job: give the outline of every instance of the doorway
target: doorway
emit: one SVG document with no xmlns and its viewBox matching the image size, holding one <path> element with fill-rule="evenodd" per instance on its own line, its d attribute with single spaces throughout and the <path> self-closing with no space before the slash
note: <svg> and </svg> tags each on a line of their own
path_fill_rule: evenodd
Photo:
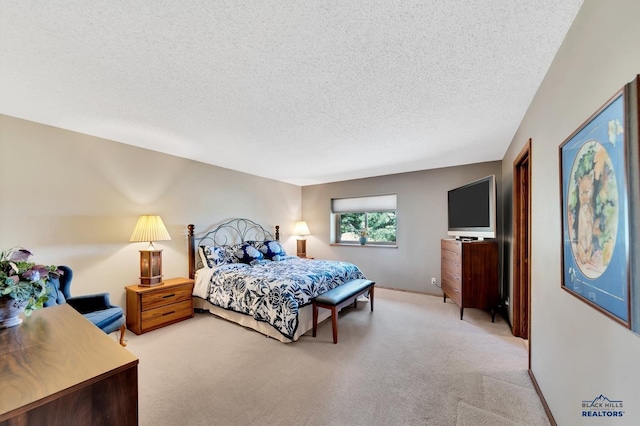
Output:
<svg viewBox="0 0 640 426">
<path fill-rule="evenodd" d="M 531 235 L 530 228 L 531 206 L 531 139 L 529 139 L 520 153 L 514 161 L 513 170 L 513 273 L 513 295 L 512 299 L 513 319 L 512 332 L 514 336 L 530 339 L 530 276 L 530 266 Z"/>
</svg>

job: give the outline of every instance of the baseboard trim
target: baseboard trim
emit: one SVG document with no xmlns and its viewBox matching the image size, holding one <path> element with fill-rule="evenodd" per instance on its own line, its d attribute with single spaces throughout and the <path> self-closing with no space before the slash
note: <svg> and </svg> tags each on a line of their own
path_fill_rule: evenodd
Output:
<svg viewBox="0 0 640 426">
<path fill-rule="evenodd" d="M 403 289 L 383 286 L 376 283 L 376 289 L 380 288 L 382 289 L 395 291 L 409 293 L 417 294 L 436 297 L 442 298 L 443 296 L 438 294 L 430 293 L 422 291 L 414 290 Z M 439 288 L 441 287 L 435 286 Z"/>
<path fill-rule="evenodd" d="M 531 369 L 528 369 L 528 373 L 532 382 L 534 386 L 535 390 L 539 397 L 546 413 L 549 421 L 552 426 L 558 426 L 555 420 L 540 388 L 533 372 Z"/>
</svg>

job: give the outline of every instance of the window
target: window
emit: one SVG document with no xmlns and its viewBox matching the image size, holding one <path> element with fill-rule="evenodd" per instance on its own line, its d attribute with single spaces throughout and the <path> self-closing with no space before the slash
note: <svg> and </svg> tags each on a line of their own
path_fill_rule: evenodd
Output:
<svg viewBox="0 0 640 426">
<path fill-rule="evenodd" d="M 365 197 L 332 199 L 332 207 L 334 230 L 331 242 L 346 244 L 359 244 L 360 231 L 364 229 L 368 230 L 367 245 L 396 245 L 396 216 L 397 194 Z"/>
</svg>

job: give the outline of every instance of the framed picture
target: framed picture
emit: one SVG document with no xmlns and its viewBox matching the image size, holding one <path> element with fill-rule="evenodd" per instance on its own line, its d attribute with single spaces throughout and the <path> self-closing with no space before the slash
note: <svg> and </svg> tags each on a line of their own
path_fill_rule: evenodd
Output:
<svg viewBox="0 0 640 426">
<path fill-rule="evenodd" d="M 570 293 L 631 329 L 630 297 L 628 176 L 625 91 L 621 90 L 560 145 L 560 158 L 562 221 L 562 287 Z"/>
</svg>

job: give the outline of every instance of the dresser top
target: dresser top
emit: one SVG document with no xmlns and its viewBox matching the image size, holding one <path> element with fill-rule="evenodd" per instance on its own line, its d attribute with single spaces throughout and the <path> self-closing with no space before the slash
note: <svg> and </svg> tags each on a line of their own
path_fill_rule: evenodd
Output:
<svg viewBox="0 0 640 426">
<path fill-rule="evenodd" d="M 36 406 L 53 396 L 74 387 L 91 384 L 99 378 L 117 373 L 138 364 L 138 358 L 125 349 L 67 304 L 35 310 L 30 317 L 26 317 L 20 325 L 0 330 L 0 421 L 6 418 L 9 413 L 27 406 Z"/>
<path fill-rule="evenodd" d="M 177 278 L 173 278 L 164 280 L 157 284 L 149 286 L 142 286 L 137 284 L 126 286 L 125 289 L 139 293 L 143 293 L 148 292 L 155 291 L 180 285 L 189 284 L 193 284 L 194 280 L 188 278 L 181 277 Z"/>
</svg>

